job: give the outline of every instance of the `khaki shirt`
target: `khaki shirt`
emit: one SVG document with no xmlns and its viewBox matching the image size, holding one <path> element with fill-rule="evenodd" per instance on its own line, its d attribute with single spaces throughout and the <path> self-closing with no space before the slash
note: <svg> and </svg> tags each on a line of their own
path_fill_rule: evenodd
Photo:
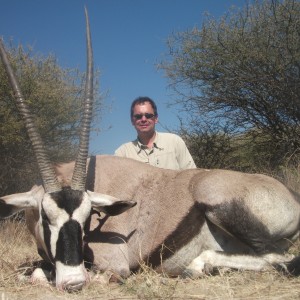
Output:
<svg viewBox="0 0 300 300">
<path fill-rule="evenodd" d="M 182 138 L 175 134 L 167 133 L 156 132 L 156 136 L 153 144 L 153 148 L 149 149 L 144 145 L 137 139 L 131 142 L 126 143 L 122 145 L 115 151 L 115 155 L 134 159 L 157 167 L 176 170 L 197 168 L 187 148 L 185 143 Z"/>
</svg>

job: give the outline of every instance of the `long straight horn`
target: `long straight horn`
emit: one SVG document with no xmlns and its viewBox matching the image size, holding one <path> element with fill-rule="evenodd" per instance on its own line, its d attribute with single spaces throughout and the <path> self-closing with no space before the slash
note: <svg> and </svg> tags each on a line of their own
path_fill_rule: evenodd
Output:
<svg viewBox="0 0 300 300">
<path fill-rule="evenodd" d="M 10 64 L 1 38 L 0 39 L 0 56 L 8 76 L 11 86 L 13 90 L 16 101 L 17 106 L 26 126 L 27 132 L 32 144 L 38 165 L 42 178 L 44 186 L 46 192 L 50 193 L 60 191 L 61 187 L 57 180 L 54 170 L 50 163 L 50 161 L 43 142 L 34 123 L 32 115 L 28 107 L 23 98 L 20 88 Z"/>
<path fill-rule="evenodd" d="M 92 117 L 93 101 L 93 55 L 91 41 L 91 37 L 89 21 L 87 10 L 85 7 L 86 25 L 86 30 L 87 52 L 87 65 L 85 93 L 85 97 L 83 115 L 81 123 L 81 128 L 79 146 L 75 167 L 72 179 L 71 188 L 75 190 L 85 191 L 86 173 L 86 164 L 88 155 L 89 145 L 90 129 Z"/>
</svg>

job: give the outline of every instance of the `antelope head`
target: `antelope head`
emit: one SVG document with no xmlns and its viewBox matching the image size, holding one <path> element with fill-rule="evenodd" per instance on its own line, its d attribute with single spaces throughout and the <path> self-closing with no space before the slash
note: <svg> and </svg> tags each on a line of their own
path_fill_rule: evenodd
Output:
<svg viewBox="0 0 300 300">
<path fill-rule="evenodd" d="M 108 209 L 113 215 L 123 212 L 136 204 L 130 201 L 119 201 L 113 197 L 85 190 L 86 174 L 86 164 L 88 155 L 90 130 L 93 105 L 93 57 L 89 22 L 87 10 L 85 10 L 86 19 L 87 61 L 87 70 L 84 105 L 81 126 L 79 148 L 70 187 L 62 187 L 57 178 L 53 167 L 50 162 L 46 149 L 34 123 L 33 117 L 23 98 L 19 85 L 10 64 L 1 39 L 0 40 L 0 55 L 14 93 L 16 103 L 24 121 L 30 139 L 32 144 L 44 186 L 34 188 L 28 192 L 0 197 L 0 218 L 6 218 L 21 210 L 30 209 L 37 215 L 38 220 L 34 226 L 33 233 L 36 239 L 39 250 L 53 264 L 55 271 L 55 283 L 58 289 L 79 290 L 89 279 L 83 262 L 83 244 L 84 226 L 90 215 L 92 207 L 107 213 Z"/>
</svg>

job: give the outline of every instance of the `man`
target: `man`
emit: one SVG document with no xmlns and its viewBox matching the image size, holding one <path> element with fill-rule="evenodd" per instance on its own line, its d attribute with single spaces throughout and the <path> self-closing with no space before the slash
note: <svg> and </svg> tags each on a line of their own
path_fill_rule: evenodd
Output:
<svg viewBox="0 0 300 300">
<path fill-rule="evenodd" d="M 132 102 L 131 109 L 131 122 L 137 132 L 137 139 L 131 142 L 126 143 L 122 145 L 115 151 L 115 155 L 123 157 L 133 158 L 139 161 L 144 162 L 157 167 L 176 170 L 196 168 L 194 161 L 187 148 L 184 141 L 177 135 L 169 133 L 163 133 L 155 131 L 155 126 L 158 122 L 158 116 L 156 104 L 153 100 L 147 97 L 139 97 Z"/>
</svg>

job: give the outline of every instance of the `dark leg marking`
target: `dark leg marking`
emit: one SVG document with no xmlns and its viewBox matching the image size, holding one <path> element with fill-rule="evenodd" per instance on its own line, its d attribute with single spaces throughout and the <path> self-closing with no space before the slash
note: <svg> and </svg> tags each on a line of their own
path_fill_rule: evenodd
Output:
<svg viewBox="0 0 300 300">
<path fill-rule="evenodd" d="M 271 235 L 266 225 L 261 222 L 251 211 L 241 199 L 234 199 L 227 203 L 212 206 L 206 205 L 206 214 L 209 219 L 213 223 L 219 224 L 221 228 L 223 228 L 236 238 L 250 247 L 258 254 L 262 254 L 272 252 L 281 252 L 282 250 L 277 248 L 276 243 L 281 237 Z"/>
<path fill-rule="evenodd" d="M 148 263 L 154 267 L 159 266 L 162 260 L 168 259 L 170 257 L 177 251 L 187 244 L 200 232 L 201 228 L 205 221 L 205 217 L 203 208 L 196 202 L 191 208 L 188 213 L 174 231 L 165 239 L 163 244 L 156 248 L 149 256 Z"/>
</svg>

